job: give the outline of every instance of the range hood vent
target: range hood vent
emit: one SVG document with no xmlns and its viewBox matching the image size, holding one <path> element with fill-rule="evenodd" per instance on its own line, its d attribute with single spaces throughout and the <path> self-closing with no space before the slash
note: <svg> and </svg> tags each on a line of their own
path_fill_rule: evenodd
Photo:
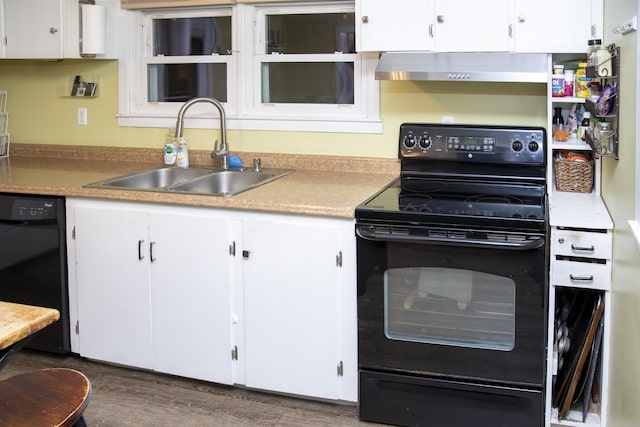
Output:
<svg viewBox="0 0 640 427">
<path fill-rule="evenodd" d="M 548 82 L 548 58 L 547 54 L 481 53 L 442 53 L 420 52 L 386 52 L 381 55 L 375 74 L 376 80 L 414 80 L 447 81 L 496 82 L 511 82 L 544 83 Z"/>
</svg>

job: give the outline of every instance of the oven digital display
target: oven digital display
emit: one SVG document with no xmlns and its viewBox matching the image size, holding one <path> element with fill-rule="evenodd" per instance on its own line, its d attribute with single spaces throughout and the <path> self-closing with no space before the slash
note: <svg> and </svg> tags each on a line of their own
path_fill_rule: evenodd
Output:
<svg viewBox="0 0 640 427">
<path fill-rule="evenodd" d="M 493 153 L 495 149 L 496 139 L 492 137 L 470 136 L 459 137 L 455 136 L 451 136 L 447 138 L 447 151 L 481 152 L 486 153 Z"/>
</svg>

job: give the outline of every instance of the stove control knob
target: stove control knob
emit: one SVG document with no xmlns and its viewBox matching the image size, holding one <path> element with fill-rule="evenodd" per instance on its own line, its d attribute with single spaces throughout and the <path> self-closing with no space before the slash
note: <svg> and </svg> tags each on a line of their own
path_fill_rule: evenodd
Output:
<svg viewBox="0 0 640 427">
<path fill-rule="evenodd" d="M 539 143 L 533 140 L 528 143 L 528 148 L 530 152 L 534 152 L 538 151 L 539 147 Z"/>
<path fill-rule="evenodd" d="M 519 152 L 523 150 L 524 146 L 522 142 L 518 140 L 516 140 L 512 142 L 512 150 L 516 152 Z"/>
<path fill-rule="evenodd" d="M 419 146 L 424 150 L 428 149 L 431 147 L 432 143 L 431 138 L 429 138 L 429 137 L 425 135 L 421 137 L 419 141 Z"/>
<path fill-rule="evenodd" d="M 405 136 L 403 142 L 404 146 L 408 149 L 411 149 L 415 147 L 417 141 L 415 136 L 410 134 L 410 135 Z"/>
</svg>

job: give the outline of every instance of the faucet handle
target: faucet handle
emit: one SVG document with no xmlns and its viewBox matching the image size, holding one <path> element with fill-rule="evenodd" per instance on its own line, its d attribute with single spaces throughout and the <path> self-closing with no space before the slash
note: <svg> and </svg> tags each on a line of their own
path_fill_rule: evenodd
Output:
<svg viewBox="0 0 640 427">
<path fill-rule="evenodd" d="M 261 170 L 261 159 L 259 158 L 255 158 L 253 159 L 254 167 L 254 171 L 256 172 L 260 172 Z"/>
</svg>

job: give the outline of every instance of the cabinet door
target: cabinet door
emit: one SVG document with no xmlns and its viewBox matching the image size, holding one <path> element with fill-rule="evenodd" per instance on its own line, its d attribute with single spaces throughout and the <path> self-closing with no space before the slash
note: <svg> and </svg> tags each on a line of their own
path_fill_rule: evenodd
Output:
<svg viewBox="0 0 640 427">
<path fill-rule="evenodd" d="M 304 223 L 265 221 L 246 221 L 243 225 L 243 248 L 244 300 L 245 332 L 245 378 L 247 386 L 289 393 L 333 399 L 338 397 L 338 382 L 337 370 L 339 359 L 338 297 L 336 256 L 337 252 L 337 235 L 333 228 Z"/>
<path fill-rule="evenodd" d="M 591 38 L 592 15 L 590 2 L 583 0 L 517 0 L 515 4 L 515 29 L 514 33 L 516 45 L 515 52 L 548 53 L 564 53 L 585 52 L 587 47 L 587 40 Z"/>
<path fill-rule="evenodd" d="M 494 51 L 511 51 L 510 31 L 509 27 L 511 23 L 510 14 L 510 0 L 486 0 L 480 2 L 476 0 L 435 0 L 435 50 L 441 52 L 471 52 Z"/>
<path fill-rule="evenodd" d="M 6 42 L 5 51 L 5 58 L 62 58 L 63 53 L 62 20 L 62 0 L 4 0 L 4 21 Z"/>
<path fill-rule="evenodd" d="M 432 20 L 431 0 L 403 0 L 401 5 L 397 3 L 377 0 L 356 0 L 356 49 L 361 52 L 366 51 L 392 51 L 431 50 L 432 40 L 429 31 Z"/>
<path fill-rule="evenodd" d="M 90 358 L 149 369 L 153 367 L 151 339 L 151 315 L 149 295 L 148 228 L 147 214 L 139 210 L 123 208 L 104 208 L 89 206 L 78 206 L 75 211 L 76 265 L 80 355 Z"/>
<path fill-rule="evenodd" d="M 231 353 L 231 302 L 229 268 L 229 233 L 228 220 L 213 217 L 205 212 L 184 211 L 173 208 L 174 213 L 162 213 L 155 211 L 150 214 L 151 243 L 151 302 L 153 318 L 153 350 L 155 370 L 176 375 L 228 384 L 233 383 Z"/>
</svg>

